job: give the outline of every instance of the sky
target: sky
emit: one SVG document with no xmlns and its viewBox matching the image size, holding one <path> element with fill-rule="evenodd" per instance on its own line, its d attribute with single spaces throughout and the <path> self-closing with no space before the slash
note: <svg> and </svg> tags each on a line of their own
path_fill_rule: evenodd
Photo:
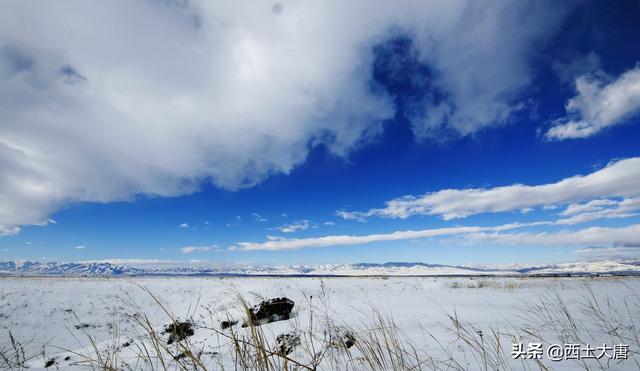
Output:
<svg viewBox="0 0 640 371">
<path fill-rule="evenodd" d="M 174 0 L 93 2 L 65 0 L 57 2 L 3 1 L 0 17 L 0 260 L 97 261 L 137 264 L 159 262 L 285 264 L 306 264 L 411 261 L 448 264 L 550 263 L 572 261 L 640 258 L 640 42 L 640 3 L 636 1 L 400 1 L 386 2 L 353 1 L 231 2 Z"/>
</svg>

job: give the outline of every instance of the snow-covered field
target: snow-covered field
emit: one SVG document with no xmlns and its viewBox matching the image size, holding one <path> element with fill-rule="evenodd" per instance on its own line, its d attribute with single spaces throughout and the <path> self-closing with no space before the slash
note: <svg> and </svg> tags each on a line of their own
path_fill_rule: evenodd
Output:
<svg viewBox="0 0 640 371">
<path fill-rule="evenodd" d="M 636 370 L 640 368 L 633 358 L 638 358 L 638 330 L 634 323 L 640 320 L 640 278 L 628 277 L 578 278 L 478 277 L 303 278 L 125 277 L 9 277 L 0 277 L 0 349 L 8 356 L 13 348 L 8 331 L 25 348 L 26 367 L 43 368 L 50 359 L 52 368 L 87 367 L 89 360 L 97 358 L 97 353 L 109 354 L 121 368 L 145 369 L 162 368 L 161 363 L 144 364 L 137 355 L 148 338 L 139 323 L 144 314 L 165 345 L 167 336 L 161 334 L 164 325 L 172 323 L 170 314 L 179 320 L 193 320 L 195 333 L 186 340 L 193 349 L 199 349 L 201 364 L 212 369 L 234 369 L 232 341 L 223 334 L 232 333 L 249 338 L 249 330 L 237 326 L 221 331 L 219 321 L 230 318 L 242 321 L 245 312 L 239 297 L 251 305 L 268 298 L 287 297 L 295 302 L 292 319 L 270 323 L 259 327 L 268 346 L 274 346 L 278 334 L 291 333 L 301 336 L 301 342 L 288 357 L 307 365 L 312 363 L 313 354 L 332 347 L 326 340 L 329 335 L 354 334 L 357 346 L 347 349 L 330 349 L 318 369 L 371 369 L 365 357 L 367 343 L 383 324 L 395 329 L 394 336 L 415 348 L 415 358 L 425 361 L 417 369 L 492 369 L 493 363 L 515 369 L 540 369 L 539 363 L 550 369 L 585 369 L 583 360 L 551 361 L 545 353 L 540 359 L 512 360 L 512 343 L 523 343 L 525 350 L 530 343 L 542 342 L 545 349 L 552 344 L 578 343 L 583 347 L 627 343 L 630 352 L 627 360 L 612 359 L 605 354 L 599 361 L 590 358 L 585 365 L 592 369 Z M 174 343 L 167 348 L 166 368 L 179 369 L 188 361 L 171 359 L 171 355 L 179 355 L 184 349 Z M 387 368 L 404 368 L 390 360 Z M 474 344 L 485 345 L 481 350 L 474 349 Z"/>
</svg>

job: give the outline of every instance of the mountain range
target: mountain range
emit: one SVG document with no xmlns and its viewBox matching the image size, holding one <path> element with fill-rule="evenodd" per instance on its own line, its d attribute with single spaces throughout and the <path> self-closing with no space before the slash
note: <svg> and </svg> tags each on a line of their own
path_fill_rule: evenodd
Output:
<svg viewBox="0 0 640 371">
<path fill-rule="evenodd" d="M 166 275 L 241 276 L 407 276 L 459 276 L 496 275 L 590 275 L 597 274 L 640 275 L 640 260 L 607 261 L 598 261 L 537 265 L 521 265 L 517 264 L 487 267 L 443 265 L 414 262 L 390 262 L 381 264 L 373 263 L 343 264 L 295 265 L 270 266 L 264 265 L 228 265 L 175 263 L 151 264 L 145 263 L 119 264 L 107 261 L 89 262 L 57 262 L 11 261 L 0 262 L 0 275 L 72 275 L 105 276 Z"/>
</svg>

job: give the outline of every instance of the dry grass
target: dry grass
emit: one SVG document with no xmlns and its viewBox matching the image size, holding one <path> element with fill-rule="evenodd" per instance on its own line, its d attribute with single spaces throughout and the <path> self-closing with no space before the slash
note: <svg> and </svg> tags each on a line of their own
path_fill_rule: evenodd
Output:
<svg viewBox="0 0 640 371">
<path fill-rule="evenodd" d="M 535 286 L 537 283 L 531 280 L 525 280 L 514 278 L 515 279 L 488 278 L 469 277 L 469 278 L 456 279 L 449 281 L 448 287 L 452 289 L 486 289 L 507 290 L 511 290 L 527 288 Z"/>
</svg>

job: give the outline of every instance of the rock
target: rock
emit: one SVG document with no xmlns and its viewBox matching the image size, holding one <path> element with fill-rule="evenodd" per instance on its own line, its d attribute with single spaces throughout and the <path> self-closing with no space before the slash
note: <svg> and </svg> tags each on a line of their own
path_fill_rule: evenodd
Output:
<svg viewBox="0 0 640 371">
<path fill-rule="evenodd" d="M 249 309 L 249 314 L 250 318 L 248 322 L 243 323 L 243 327 L 246 327 L 252 324 L 256 326 L 277 321 L 290 319 L 291 313 L 294 306 L 294 302 L 286 297 L 276 298 L 263 301 L 259 304 Z"/>
<path fill-rule="evenodd" d="M 342 336 L 342 341 L 344 345 L 347 349 L 353 347 L 351 346 L 355 345 L 356 339 L 354 335 L 350 332 L 345 332 Z"/>
<path fill-rule="evenodd" d="M 165 326 L 162 334 L 169 334 L 167 344 L 171 344 L 177 341 L 183 341 L 186 337 L 194 335 L 193 325 L 190 321 L 179 322 L 175 322 Z"/>
<path fill-rule="evenodd" d="M 354 346 L 356 342 L 356 338 L 353 333 L 343 328 L 341 328 L 336 330 L 334 334 L 336 340 L 331 342 L 333 346 L 339 348 L 344 348 L 348 349 Z"/>
<path fill-rule="evenodd" d="M 224 320 L 226 321 L 221 321 L 220 325 L 223 330 L 231 327 L 237 324 L 239 322 L 235 320 Z"/>
<path fill-rule="evenodd" d="M 47 360 L 44 366 L 46 368 L 48 368 L 54 365 L 55 363 L 55 358 L 51 358 Z"/>
<path fill-rule="evenodd" d="M 277 345 L 277 353 L 283 355 L 287 355 L 293 352 L 294 348 L 300 345 L 301 341 L 299 336 L 290 332 L 289 334 L 284 334 L 278 335 L 276 339 Z"/>
<path fill-rule="evenodd" d="M 191 352 L 187 351 L 185 351 L 173 356 L 174 360 L 176 360 L 177 361 L 187 357 L 191 357 Z"/>
</svg>

